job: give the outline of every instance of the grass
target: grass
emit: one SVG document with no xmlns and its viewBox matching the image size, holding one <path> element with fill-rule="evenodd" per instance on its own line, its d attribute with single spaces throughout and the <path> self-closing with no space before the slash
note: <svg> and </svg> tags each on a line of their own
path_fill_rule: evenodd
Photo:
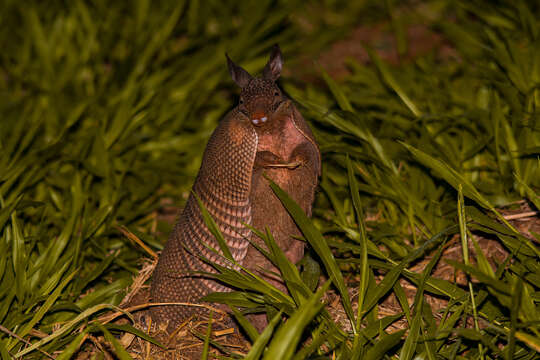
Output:
<svg viewBox="0 0 540 360">
<path fill-rule="evenodd" d="M 119 359 L 131 357 L 115 336 L 127 332 L 148 337 L 130 325 L 122 326 L 103 320 L 120 303 L 147 253 L 122 234 L 118 227 L 125 226 L 156 252 L 172 227 L 156 214 L 171 201 L 182 206 L 200 164 L 205 143 L 216 124 L 236 100 L 236 89 L 228 78 L 223 53 L 227 53 L 250 71 L 261 70 L 271 44 L 279 42 L 285 54 L 285 68 L 294 69 L 281 83 L 311 123 L 323 154 L 323 174 L 312 220 L 305 217 L 283 192 L 275 189 L 300 226 L 312 252 L 300 270 L 287 261 L 268 233 L 260 233 L 290 292 L 286 295 L 249 273 L 239 274 L 222 268 L 219 278 L 240 288 L 230 305 L 238 310 L 267 306 L 272 323 L 260 336 L 248 328 L 253 346 L 246 358 L 302 359 L 328 355 L 340 359 L 422 358 L 427 359 L 537 359 L 540 355 L 540 234 L 523 231 L 504 215 L 524 199 L 532 212 L 540 210 L 540 25 L 540 8 L 533 2 L 429 1 L 417 6 L 365 1 L 353 6 L 341 0 L 316 3 L 262 1 L 258 5 L 140 0 L 132 3 L 86 2 L 53 3 L 4 1 L 0 6 L 0 248 L 0 350 L 1 358 L 69 358 L 101 335 Z M 350 74 L 337 81 L 320 67 L 315 83 L 303 82 L 305 59 L 329 49 L 328 44 L 349 34 L 353 25 L 386 22 L 402 56 L 415 44 L 407 42 L 406 29 L 411 23 L 426 23 L 443 38 L 448 52 L 434 50 L 394 65 L 382 59 L 380 49 L 368 49 L 369 65 L 347 58 Z M 477 241 L 486 237 L 501 243 L 508 256 L 494 269 Z M 338 293 L 347 321 L 337 322 L 320 300 L 328 286 Z M 432 272 L 443 262 L 466 275 L 466 286 L 435 277 Z M 457 237 L 461 238 L 462 260 L 443 259 L 443 249 Z M 381 315 L 379 308 L 391 293 L 402 308 L 394 315 Z M 405 279 L 417 287 L 410 306 L 400 279 Z M 434 296 L 448 305 L 437 311 L 426 299 Z M 399 320 L 407 325 L 398 332 L 390 329 Z M 317 284 L 321 270 L 329 280 L 324 284 Z M 240 324 L 246 324 L 240 310 L 235 312 Z M 420 272 L 412 269 L 417 263 L 424 264 Z"/>
</svg>

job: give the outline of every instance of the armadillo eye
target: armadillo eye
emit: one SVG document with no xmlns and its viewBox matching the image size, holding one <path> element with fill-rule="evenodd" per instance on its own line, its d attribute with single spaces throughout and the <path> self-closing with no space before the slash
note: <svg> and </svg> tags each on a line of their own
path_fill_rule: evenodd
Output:
<svg viewBox="0 0 540 360">
<path fill-rule="evenodd" d="M 243 104 L 244 102 L 241 98 L 239 102 L 241 104 Z"/>
<path fill-rule="evenodd" d="M 279 96 L 279 92 L 276 91 L 274 95 L 277 96 Z"/>
</svg>

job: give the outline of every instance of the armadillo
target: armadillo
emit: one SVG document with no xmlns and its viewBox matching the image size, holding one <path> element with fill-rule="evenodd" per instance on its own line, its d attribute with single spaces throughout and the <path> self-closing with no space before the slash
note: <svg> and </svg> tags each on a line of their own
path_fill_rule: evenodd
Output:
<svg viewBox="0 0 540 360">
<path fill-rule="evenodd" d="M 319 149 L 307 124 L 291 100 L 286 97 L 275 83 L 280 75 L 283 61 L 280 49 L 275 45 L 261 77 L 254 77 L 227 57 L 228 66 L 232 78 L 241 88 L 239 104 L 231 110 L 219 124 L 211 136 L 204 153 L 200 169 L 187 202 L 160 256 L 153 276 L 151 295 L 153 302 L 179 302 L 200 303 L 200 298 L 212 292 L 226 292 L 232 290 L 212 279 L 192 274 L 196 272 L 215 272 L 214 268 L 200 259 L 199 254 L 220 265 L 229 266 L 221 256 L 210 251 L 203 242 L 218 250 L 219 245 L 204 222 L 196 196 L 200 199 L 221 230 L 233 257 L 240 264 L 256 271 L 261 268 L 272 270 L 272 265 L 246 238 L 263 245 L 244 224 L 250 224 L 259 229 L 269 227 L 277 242 L 291 261 L 296 262 L 304 255 L 304 243 L 292 237 L 300 234 L 293 220 L 269 186 L 264 174 L 277 183 L 310 215 L 321 164 Z M 168 322 L 171 327 L 195 313 L 206 313 L 205 308 L 177 306 L 157 306 L 152 308 L 152 316 L 159 322 Z"/>
</svg>

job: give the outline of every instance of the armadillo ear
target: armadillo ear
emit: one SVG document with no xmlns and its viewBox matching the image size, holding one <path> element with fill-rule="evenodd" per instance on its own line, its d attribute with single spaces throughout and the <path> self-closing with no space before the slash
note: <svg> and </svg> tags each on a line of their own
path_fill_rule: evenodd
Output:
<svg viewBox="0 0 540 360">
<path fill-rule="evenodd" d="M 225 54 L 227 59 L 228 66 L 230 74 L 234 82 L 242 88 L 243 88 L 248 85 L 251 80 L 252 80 L 252 76 L 245 70 L 241 67 L 237 65 L 229 58 L 228 54 Z"/>
<path fill-rule="evenodd" d="M 263 78 L 274 81 L 278 79 L 280 75 L 283 63 L 283 58 L 279 47 L 276 43 L 271 50 L 270 58 L 263 71 Z"/>
</svg>

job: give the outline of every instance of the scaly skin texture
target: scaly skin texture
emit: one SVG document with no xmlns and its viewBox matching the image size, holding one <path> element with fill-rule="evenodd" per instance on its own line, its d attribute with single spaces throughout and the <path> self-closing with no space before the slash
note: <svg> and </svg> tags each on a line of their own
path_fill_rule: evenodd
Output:
<svg viewBox="0 0 540 360">
<path fill-rule="evenodd" d="M 281 187 L 310 215 L 316 186 L 321 167 L 319 149 L 307 124 L 292 102 L 284 96 L 275 83 L 281 72 L 282 61 L 280 49 L 275 46 L 261 78 L 255 78 L 227 58 L 230 72 L 234 81 L 242 88 L 239 105 L 231 111 L 215 130 L 206 148 L 200 170 L 193 187 L 193 192 L 198 196 L 218 225 L 236 261 L 251 270 L 275 270 L 270 262 L 245 239 L 249 238 L 265 248 L 261 240 L 252 234 L 242 223 L 251 224 L 258 229 L 269 227 L 277 243 L 291 261 L 295 263 L 303 257 L 304 243 L 292 237 L 300 235 L 298 228 L 268 184 L 263 174 L 269 177 Z M 214 291 L 226 292 L 231 290 L 209 278 L 193 275 L 194 271 L 215 272 L 213 268 L 198 258 L 202 256 L 221 265 L 228 266 L 221 257 L 208 250 L 203 243 L 219 250 L 219 246 L 204 223 L 196 198 L 192 193 L 161 255 L 154 274 L 151 290 L 152 302 L 179 302 L 200 303 L 200 298 Z M 169 322 L 169 329 L 195 313 L 207 313 L 204 308 L 177 306 L 152 307 L 152 314 L 157 322 Z M 264 326 L 265 320 L 259 317 L 253 319 L 260 330 Z M 278 282 L 270 280 L 284 291 L 284 286 Z"/>
<path fill-rule="evenodd" d="M 257 136 L 247 118 L 235 109 L 219 124 L 209 141 L 204 154 L 201 167 L 192 190 L 201 200 L 220 228 L 235 260 L 241 263 L 246 254 L 248 242 L 243 238 L 250 235 L 250 231 L 244 227 L 241 222 L 251 224 L 252 212 L 250 200 L 251 178 L 257 144 Z M 182 302 L 199 303 L 199 298 L 216 291 L 227 291 L 226 287 L 210 279 L 197 276 L 190 276 L 190 272 L 197 271 L 213 272 L 212 268 L 197 257 L 201 255 L 214 262 L 225 265 L 223 260 L 206 248 L 201 241 L 218 250 L 219 245 L 204 223 L 196 198 L 191 194 L 181 215 L 160 256 L 158 264 L 154 272 L 151 292 L 152 302 Z M 161 306 L 152 308 L 152 316 L 159 322 L 169 321 L 169 325 L 174 325 L 195 313 L 205 312 L 202 308 L 178 306 Z"/>
</svg>

